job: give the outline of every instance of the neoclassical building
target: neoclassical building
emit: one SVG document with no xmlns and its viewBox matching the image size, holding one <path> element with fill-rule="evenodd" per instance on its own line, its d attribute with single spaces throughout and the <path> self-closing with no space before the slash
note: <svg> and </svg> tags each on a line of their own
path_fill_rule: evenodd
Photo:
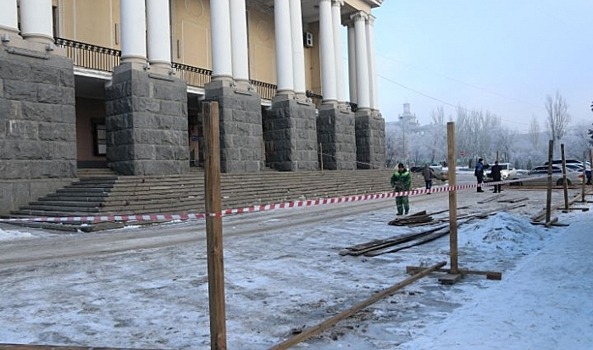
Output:
<svg viewBox="0 0 593 350">
<path fill-rule="evenodd" d="M 121 175 L 162 175 L 187 173 L 191 166 L 202 166 L 202 101 L 219 102 L 221 154 L 221 169 L 225 172 L 257 172 L 267 168 L 282 171 L 319 170 L 363 169 L 383 167 L 385 162 L 385 124 L 377 105 L 377 84 L 375 76 L 373 9 L 381 5 L 382 0 L 113 0 L 91 1 L 69 0 L 0 0 L 0 206 L 13 209 L 75 179 L 79 168 L 106 167 Z M 347 38 L 347 47 L 343 47 L 341 38 Z"/>
</svg>

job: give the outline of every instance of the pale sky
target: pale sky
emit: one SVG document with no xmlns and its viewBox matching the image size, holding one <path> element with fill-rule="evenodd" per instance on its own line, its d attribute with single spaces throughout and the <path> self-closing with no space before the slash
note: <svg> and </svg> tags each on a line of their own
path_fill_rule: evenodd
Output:
<svg viewBox="0 0 593 350">
<path fill-rule="evenodd" d="M 534 115 L 544 128 L 546 115 L 545 103 L 546 95 L 554 95 L 558 90 L 568 104 L 568 111 L 574 123 L 593 123 L 593 115 L 590 106 L 593 99 L 593 46 L 591 40 L 593 33 L 593 0 L 501 0 L 491 1 L 469 0 L 385 0 L 380 8 L 373 11 L 375 18 L 375 39 L 380 111 L 387 122 L 396 121 L 403 110 L 402 104 L 408 101 L 422 125 L 431 122 L 431 112 L 439 106 L 444 106 L 446 115 L 455 115 L 455 106 L 460 105 L 470 110 L 488 111 L 501 117 L 504 125 L 520 131 L 527 131 Z"/>
</svg>

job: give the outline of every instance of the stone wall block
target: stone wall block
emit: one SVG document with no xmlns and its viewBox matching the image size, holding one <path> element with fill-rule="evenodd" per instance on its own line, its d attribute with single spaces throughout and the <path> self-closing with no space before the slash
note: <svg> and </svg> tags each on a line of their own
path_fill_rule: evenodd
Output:
<svg viewBox="0 0 593 350">
<path fill-rule="evenodd" d="M 17 160 L 13 160 L 10 162 L 0 162 L 0 174 L 2 174 L 2 179 L 6 180 L 19 179 L 27 179 L 31 178 L 31 173 L 30 168 L 31 162 L 29 161 Z"/>
<path fill-rule="evenodd" d="M 29 121 L 17 120 L 7 120 L 7 127 L 6 138 L 10 140 L 38 140 L 38 124 Z"/>
<path fill-rule="evenodd" d="M 33 80 L 32 73 L 32 69 L 31 65 L 25 62 L 18 60 L 14 60 L 2 59 L 0 56 L 0 79 L 9 80 L 16 80 L 26 82 L 30 82 Z"/>
<path fill-rule="evenodd" d="M 24 81 L 8 80 L 4 80 L 4 97 L 9 100 L 26 101 L 37 101 L 37 90 L 35 86 L 30 83 Z"/>
<path fill-rule="evenodd" d="M 63 102 L 63 97 L 62 99 L 63 93 L 62 88 L 57 88 L 53 85 L 45 84 L 37 84 L 37 100 L 41 103 L 57 104 Z"/>
<path fill-rule="evenodd" d="M 61 118 L 61 106 L 57 106 L 48 104 L 33 102 L 24 101 L 19 104 L 21 113 L 16 116 L 14 112 L 12 116 L 17 118 L 22 117 L 23 120 L 26 120 L 40 122 L 52 122 L 54 121 L 58 123 L 64 122 Z"/>
<path fill-rule="evenodd" d="M 40 123 L 38 126 L 38 139 L 42 141 L 65 141 L 76 142 L 75 130 L 71 128 L 64 128 L 64 125 L 47 123 Z"/>
<path fill-rule="evenodd" d="M 54 86 L 65 86 L 74 87 L 68 85 L 66 81 L 62 79 L 61 74 L 61 70 L 55 67 L 47 66 L 29 65 L 30 73 L 30 77 L 29 81 L 35 82 L 41 85 L 46 84 Z M 67 75 L 70 77 L 73 77 L 72 73 Z"/>
</svg>

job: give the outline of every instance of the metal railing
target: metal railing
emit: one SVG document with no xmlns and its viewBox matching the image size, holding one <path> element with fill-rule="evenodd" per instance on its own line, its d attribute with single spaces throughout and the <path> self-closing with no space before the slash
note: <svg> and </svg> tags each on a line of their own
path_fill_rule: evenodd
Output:
<svg viewBox="0 0 593 350">
<path fill-rule="evenodd" d="M 66 54 L 68 58 L 72 59 L 74 65 L 79 67 L 107 72 L 113 72 L 114 68 L 120 64 L 121 51 L 118 50 L 61 38 L 56 38 L 54 43 L 58 46 L 66 49 Z M 212 77 L 212 71 L 207 69 L 192 66 L 180 63 L 173 62 L 172 66 L 179 78 L 185 80 L 188 85 L 194 87 L 204 88 L 206 84 L 210 82 Z M 262 98 L 263 99 L 271 100 L 275 95 L 278 87 L 274 84 L 254 80 L 250 80 L 251 83 Z"/>
<path fill-rule="evenodd" d="M 249 81 L 255 88 L 258 93 L 261 97 L 262 99 L 271 100 L 276 94 L 277 89 L 277 85 L 254 80 Z"/>
<path fill-rule="evenodd" d="M 187 84 L 191 86 L 203 88 L 207 83 L 211 82 L 212 72 L 211 70 L 206 69 L 173 62 L 172 64 L 172 68 L 175 69 L 177 76 L 181 79 L 185 80 Z"/>
<path fill-rule="evenodd" d="M 120 62 L 121 51 L 104 47 L 89 44 L 61 38 L 56 38 L 54 43 L 58 46 L 66 49 L 66 54 L 68 58 L 72 59 L 74 65 L 79 67 L 97 70 L 107 72 L 113 72 L 113 70 Z"/>
</svg>

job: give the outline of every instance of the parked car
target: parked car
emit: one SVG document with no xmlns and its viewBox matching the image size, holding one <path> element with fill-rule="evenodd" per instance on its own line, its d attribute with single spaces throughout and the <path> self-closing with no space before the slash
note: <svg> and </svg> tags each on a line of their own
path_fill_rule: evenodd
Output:
<svg viewBox="0 0 593 350">
<path fill-rule="evenodd" d="M 548 165 L 544 166 L 539 166 L 534 168 L 529 172 L 525 178 L 513 184 L 517 185 L 547 185 L 548 181 Z M 574 171 L 567 169 L 566 176 L 567 185 L 578 184 L 582 183 L 583 179 L 582 172 Z M 552 167 L 552 184 L 560 186 L 564 184 L 562 170 L 560 166 L 554 165 Z"/>
<path fill-rule="evenodd" d="M 442 165 L 437 163 L 434 163 L 429 166 L 433 171 L 435 171 L 441 173 L 443 171 L 443 167 Z"/>
<path fill-rule="evenodd" d="M 583 163 L 584 162 L 574 159 L 568 159 L 564 161 L 568 167 L 569 164 L 574 164 L 578 165 L 582 167 Z M 556 165 L 560 166 L 562 165 L 562 161 L 561 159 L 557 159 L 552 161 L 552 165 Z M 585 165 L 588 167 L 590 167 L 590 163 L 589 161 L 585 161 Z M 544 165 L 548 165 L 548 164 L 547 160 L 544 164 Z"/>
<path fill-rule="evenodd" d="M 503 180 L 510 179 L 514 178 L 517 174 L 517 172 L 513 165 L 509 163 L 499 163 L 502 169 L 501 170 L 501 179 Z M 489 169 L 485 172 L 486 178 L 486 179 L 491 180 L 492 176 L 491 172 L 492 164 Z"/>
<path fill-rule="evenodd" d="M 582 174 L 583 168 L 583 162 L 578 160 L 572 159 L 567 159 L 569 160 L 565 160 L 565 162 L 567 170 L 571 170 L 581 172 Z M 591 168 L 590 163 L 589 161 L 585 161 L 585 172 L 586 176 L 587 184 L 591 184 Z M 559 167 L 562 167 L 562 160 L 554 160 L 553 159 L 552 164 Z M 544 163 L 547 167 L 548 161 Z"/>
</svg>

